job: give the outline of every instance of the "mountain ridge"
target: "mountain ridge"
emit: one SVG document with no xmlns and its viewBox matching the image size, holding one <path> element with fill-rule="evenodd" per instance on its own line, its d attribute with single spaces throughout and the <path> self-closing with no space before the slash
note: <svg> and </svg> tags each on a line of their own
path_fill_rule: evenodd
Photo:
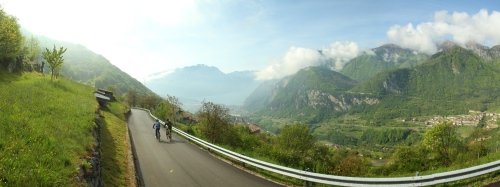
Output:
<svg viewBox="0 0 500 187">
<path fill-rule="evenodd" d="M 394 44 L 386 44 L 379 47 L 374 48 L 364 52 L 356 57 L 350 60 L 344 67 L 340 72 L 358 81 L 363 81 L 367 80 L 372 77 L 376 74 L 384 71 L 402 68 L 409 68 L 413 67 L 417 65 L 421 62 L 429 58 L 429 56 L 423 53 L 419 53 L 410 49 L 406 49 Z"/>
<path fill-rule="evenodd" d="M 110 89 L 116 92 L 117 95 L 122 95 L 129 91 L 135 91 L 144 94 L 155 94 L 140 82 L 114 65 L 103 56 L 92 51 L 86 47 L 80 44 L 76 44 L 68 42 L 55 40 L 44 36 L 37 36 L 37 38 L 40 42 L 40 47 L 51 49 L 54 45 L 58 47 L 60 46 L 68 49 L 64 55 L 65 62 L 62 66 L 62 75 L 72 80 L 99 88 Z M 46 64 L 45 68 L 48 68 Z"/>
<path fill-rule="evenodd" d="M 339 102 L 337 108 L 343 104 L 343 110 L 336 110 L 332 108 L 323 108 L 318 112 L 309 114 L 319 116 L 326 114 L 331 117 L 347 114 L 363 114 L 368 119 L 392 119 L 400 117 L 406 117 L 441 114 L 446 115 L 466 113 L 470 110 L 476 110 L 481 111 L 500 106 L 499 96 L 500 90 L 500 63 L 491 63 L 487 57 L 482 57 L 474 50 L 455 45 L 447 49 L 441 51 L 412 67 L 389 69 L 380 72 L 368 80 L 359 82 L 351 88 L 336 93 L 335 97 Z M 299 95 L 295 95 L 296 100 L 291 98 L 279 101 L 272 97 L 267 96 L 268 103 L 258 109 L 252 108 L 262 115 L 273 115 L 277 117 L 292 117 L 300 120 L 301 112 L 290 110 L 290 103 L 295 103 L 302 98 L 310 97 L 311 93 L 303 92 Z M 301 89 L 286 90 L 277 86 L 286 79 L 283 79 L 274 85 L 273 94 L 277 92 L 296 93 Z M 277 113 L 272 111 L 278 106 L 288 106 L 288 113 Z M 305 105 L 297 105 L 303 108 L 314 106 L 314 102 L 310 102 Z M 302 70 L 287 79 L 291 80 L 295 76 L 300 76 Z M 325 97 L 320 103 L 333 102 Z M 311 122 L 311 118 L 302 120 Z M 394 47 L 392 44 L 384 47 Z M 321 93 L 333 93 L 325 91 Z M 323 94 L 315 94 L 319 97 Z M 329 119 L 327 118 L 317 118 L 318 119 Z"/>
</svg>

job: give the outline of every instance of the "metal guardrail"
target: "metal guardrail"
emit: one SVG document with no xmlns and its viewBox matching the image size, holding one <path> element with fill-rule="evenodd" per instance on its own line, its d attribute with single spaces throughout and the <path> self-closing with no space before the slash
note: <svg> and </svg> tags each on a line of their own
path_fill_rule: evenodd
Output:
<svg viewBox="0 0 500 187">
<path fill-rule="evenodd" d="M 332 185 L 349 186 L 423 186 L 432 185 L 461 180 L 481 175 L 500 170 L 500 160 L 476 166 L 458 170 L 422 176 L 386 178 L 374 178 L 352 177 L 348 177 L 322 174 L 294 169 L 266 162 L 242 155 L 215 145 L 193 136 L 174 127 L 173 131 L 198 144 L 206 148 L 217 152 L 230 158 L 256 167 L 262 169 L 298 179 L 308 181 Z M 136 108 L 147 111 L 153 119 L 157 119 L 148 109 Z M 165 123 L 160 120 L 163 125 Z"/>
</svg>

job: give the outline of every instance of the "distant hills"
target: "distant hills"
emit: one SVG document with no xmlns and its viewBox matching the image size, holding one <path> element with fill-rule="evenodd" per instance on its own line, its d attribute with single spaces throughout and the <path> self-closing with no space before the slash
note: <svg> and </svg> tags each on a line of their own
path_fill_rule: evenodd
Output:
<svg viewBox="0 0 500 187">
<path fill-rule="evenodd" d="M 244 71 L 228 73 L 224 73 L 217 68 L 205 65 L 196 65 L 177 69 L 173 72 L 165 75 L 145 82 L 145 85 L 158 94 L 162 96 L 170 95 L 178 97 L 186 109 L 192 111 L 198 110 L 200 105 L 203 100 L 209 101 L 220 104 L 229 105 L 242 105 L 245 99 L 260 83 L 260 81 L 255 80 L 254 72 L 250 71 Z"/>
<path fill-rule="evenodd" d="M 441 51 L 431 56 L 414 52 L 391 44 L 375 48 L 351 60 L 340 73 L 330 70 L 331 68 L 324 66 L 306 68 L 291 76 L 282 79 L 264 83 L 246 100 L 245 106 L 248 110 L 255 111 L 257 115 L 278 118 L 289 118 L 313 123 L 317 123 L 343 114 L 359 114 L 368 119 L 374 120 L 412 117 L 424 115 L 442 115 L 466 113 L 470 110 L 479 110 L 500 109 L 500 59 L 499 46 L 490 48 L 476 44 L 466 44 L 466 48 L 447 42 L 440 46 Z"/>
<path fill-rule="evenodd" d="M 123 94 L 130 90 L 134 90 L 137 92 L 145 94 L 154 94 L 154 93 L 138 81 L 109 62 L 106 58 L 92 51 L 81 45 L 55 40 L 41 36 L 36 37 L 40 42 L 40 47 L 52 49 L 53 46 L 59 47 L 61 46 L 68 49 L 64 55 L 65 63 L 63 64 L 62 75 L 68 78 L 97 88 L 112 89 L 119 95 Z M 48 67 L 47 63 L 45 67 Z"/>
</svg>

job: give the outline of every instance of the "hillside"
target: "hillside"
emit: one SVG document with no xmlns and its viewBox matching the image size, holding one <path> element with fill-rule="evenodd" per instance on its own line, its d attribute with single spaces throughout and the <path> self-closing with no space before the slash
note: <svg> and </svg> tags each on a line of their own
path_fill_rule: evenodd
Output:
<svg viewBox="0 0 500 187">
<path fill-rule="evenodd" d="M 206 100 L 221 104 L 230 105 L 242 105 L 245 98 L 257 87 L 259 82 L 254 79 L 254 74 L 250 71 L 226 73 L 221 72 L 218 68 L 204 65 L 197 65 L 177 69 L 173 72 L 158 78 L 147 81 L 145 85 L 158 94 L 162 96 L 171 95 L 178 97 L 186 108 L 192 111 L 196 111 L 203 100 Z"/>
<path fill-rule="evenodd" d="M 499 66 L 486 59 L 480 57 L 471 50 L 466 49 L 456 46 L 438 53 L 432 56 L 431 59 L 413 69 L 401 69 L 377 75 L 374 79 L 370 80 L 354 89 L 354 91 L 365 92 L 376 94 L 382 97 L 380 104 L 370 107 L 365 112 L 372 116 L 377 110 L 377 117 L 387 118 L 388 117 L 404 117 L 439 114 L 444 115 L 466 113 L 470 110 L 478 110 L 482 111 L 498 107 L 500 103 L 498 99 L 500 91 L 500 71 Z"/>
<path fill-rule="evenodd" d="M 74 186 L 85 181 L 75 181 L 79 173 L 79 168 L 84 166 L 88 157 L 95 144 L 95 140 L 92 134 L 96 124 L 94 123 L 97 104 L 92 93 L 93 88 L 62 79 L 52 83 L 49 78 L 36 73 L 25 73 L 21 75 L 14 75 L 6 73 L 0 69 L 0 117 L 0 183 L 15 186 Z"/>
<path fill-rule="evenodd" d="M 273 91 L 279 80 L 268 80 L 261 83 L 245 100 L 243 106 L 245 109 L 251 112 L 255 112 L 267 106 L 266 105 L 270 103 L 272 98 L 273 98 Z"/>
<path fill-rule="evenodd" d="M 84 186 L 89 185 L 88 177 L 93 176 L 94 166 L 91 161 L 95 159 L 93 153 L 99 152 L 100 166 L 104 186 L 128 186 L 135 182 L 129 154 L 130 148 L 128 144 L 125 117 L 123 116 L 124 106 L 117 102 L 111 103 L 109 110 L 100 110 L 101 119 L 97 119 L 96 113 L 98 105 L 93 94 L 94 88 L 63 78 L 53 81 L 47 76 L 36 73 L 11 74 L 0 68 L 0 123 L 0 186 Z M 97 139 L 101 139 L 101 151 L 97 146 Z"/>
<path fill-rule="evenodd" d="M 247 101 L 247 107 L 251 106 L 252 100 L 258 100 L 257 98 L 264 98 L 263 101 L 269 101 L 266 103 L 259 104 L 264 107 L 258 112 L 267 115 L 277 117 L 286 117 L 306 120 L 312 122 L 317 122 L 325 119 L 329 117 L 341 114 L 349 110 L 353 105 L 364 104 L 373 104 L 379 101 L 375 99 L 361 94 L 348 92 L 352 88 L 357 84 L 357 82 L 337 72 L 333 71 L 326 67 L 310 67 L 301 70 L 293 76 L 286 77 L 275 84 L 269 92 L 269 86 L 262 86 L 261 89 L 267 89 L 268 95 L 262 94 L 266 90 L 257 90 Z"/>
<path fill-rule="evenodd" d="M 396 69 L 405 68 L 409 68 L 414 67 L 429 58 L 429 56 L 425 54 L 416 52 L 409 49 L 405 49 L 393 44 L 386 44 L 363 53 L 357 57 L 349 61 L 340 72 L 357 81 L 364 81 L 369 79 L 378 73 L 385 71 Z"/>
<path fill-rule="evenodd" d="M 39 36 L 38 39 L 42 48 L 47 48 L 51 49 L 55 44 L 57 47 L 62 46 L 68 49 L 64 55 L 65 63 L 63 64 L 62 75 L 70 79 L 89 85 L 94 86 L 97 88 L 102 88 L 114 90 L 119 96 L 125 93 L 129 90 L 134 90 L 140 93 L 147 94 L 154 94 L 150 90 L 141 83 L 109 62 L 105 57 L 95 53 L 81 45 L 61 41 L 57 41 L 46 37 Z"/>
<path fill-rule="evenodd" d="M 500 108 L 499 94 L 500 90 L 500 64 L 495 52 L 496 48 L 482 48 L 488 56 L 478 56 L 482 53 L 472 49 L 466 49 L 457 45 L 448 45 L 448 47 L 443 47 L 441 52 L 435 54 L 426 60 L 414 63 L 419 64 L 412 68 L 404 68 L 400 67 L 383 71 L 366 81 L 358 83 L 338 73 L 323 67 L 312 67 L 304 69 L 293 75 L 276 82 L 261 85 L 247 100 L 245 107 L 251 111 L 257 111 L 259 115 L 277 118 L 287 118 L 303 120 L 313 123 L 321 122 L 333 116 L 348 114 L 358 115 L 369 121 L 432 115 L 441 115 L 464 114 L 471 110 L 482 111 Z M 390 45 L 383 48 L 390 47 L 409 52 L 409 51 Z"/>
</svg>

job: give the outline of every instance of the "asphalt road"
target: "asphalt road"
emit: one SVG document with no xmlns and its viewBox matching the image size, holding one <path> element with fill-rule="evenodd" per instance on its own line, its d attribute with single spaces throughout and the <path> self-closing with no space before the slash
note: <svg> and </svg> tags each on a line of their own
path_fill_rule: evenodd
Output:
<svg viewBox="0 0 500 187">
<path fill-rule="evenodd" d="M 128 124 L 131 133 L 133 146 L 135 147 L 136 154 L 138 161 L 138 167 L 143 180 L 143 184 L 148 187 L 159 186 L 185 187 L 194 186 L 214 186 L 218 187 L 235 186 L 242 187 L 247 186 L 251 187 L 272 186 L 280 186 L 275 183 L 266 180 L 248 173 L 237 168 L 212 156 L 206 151 L 190 143 L 182 137 L 178 136 L 174 133 L 172 142 L 168 142 L 165 138 L 165 130 L 161 129 L 162 141 L 158 142 L 154 136 L 154 131 L 152 128 L 153 121 L 146 111 L 132 109 L 132 114 L 129 119 Z"/>
</svg>

